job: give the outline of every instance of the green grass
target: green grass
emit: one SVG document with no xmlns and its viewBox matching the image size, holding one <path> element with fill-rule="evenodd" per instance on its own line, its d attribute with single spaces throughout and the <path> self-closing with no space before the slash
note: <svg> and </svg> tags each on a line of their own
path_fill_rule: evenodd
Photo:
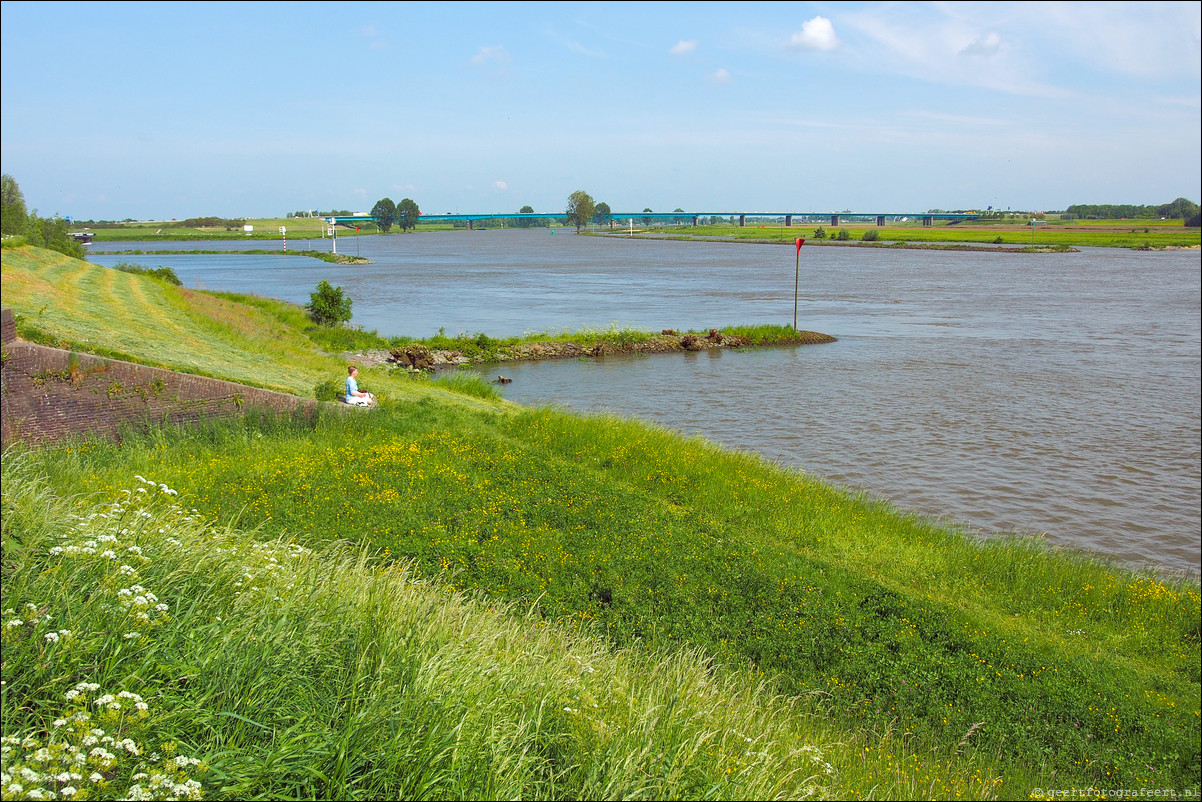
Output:
<svg viewBox="0 0 1202 802">
<path fill-rule="evenodd" d="M 5 248 L 1 268 L 3 305 L 14 309 L 19 335 L 28 340 L 61 348 L 129 360 L 143 364 L 194 373 L 313 398 L 314 386 L 324 381 L 345 379 L 347 363 L 340 351 L 387 346 L 374 332 L 317 326 L 311 322 L 303 308 L 277 300 L 253 296 L 186 290 L 146 276 L 96 266 L 46 250 L 27 247 Z M 445 385 L 415 383 L 404 377 L 392 377 L 385 368 L 362 368 L 361 382 L 378 395 L 399 399 L 446 395 Z"/>
<path fill-rule="evenodd" d="M 840 244 L 832 241 L 839 230 L 848 229 L 852 241 L 859 242 L 867 230 L 878 230 L 881 243 L 899 242 L 927 244 L 968 243 L 995 245 L 1000 236 L 1002 244 L 1030 246 L 1076 246 L 1136 248 L 1197 247 L 1202 241 L 1199 228 L 1186 228 L 1178 221 L 1110 221 L 1107 226 L 1098 221 L 1076 221 L 1035 226 L 1034 237 L 1030 225 L 938 225 L 927 227 L 919 225 L 888 225 L 884 227 L 852 223 L 835 228 L 825 226 L 828 236 L 822 240 L 811 239 L 817 226 L 750 225 L 743 227 L 735 225 L 664 227 L 642 232 L 646 236 L 660 236 L 676 238 L 724 238 L 744 241 L 792 243 L 797 237 L 806 237 L 806 246 Z"/>
<path fill-rule="evenodd" d="M 168 241 L 243 240 L 249 241 L 283 240 L 279 230 L 281 226 L 286 227 L 286 236 L 289 241 L 295 243 L 308 239 L 330 239 L 322 234 L 327 225 L 322 218 L 269 218 L 246 220 L 247 224 L 253 225 L 254 230 L 248 233 L 238 229 L 228 231 L 223 227 L 206 227 L 198 228 L 181 226 L 178 221 L 137 222 L 123 224 L 117 227 L 93 229 L 93 240 L 98 243 L 121 241 L 137 241 L 141 242 Z M 359 233 L 341 226 L 336 233 L 339 240 L 349 240 L 354 237 L 378 233 L 373 223 L 365 223 Z M 450 230 L 454 226 L 449 223 L 422 225 L 421 230 Z M 400 228 L 394 227 L 390 235 L 401 235 Z"/>
<path fill-rule="evenodd" d="M 334 416 L 316 429 L 182 433 L 47 455 L 40 465 L 56 484 L 114 494 L 131 472 L 156 476 L 215 521 L 236 519 L 267 537 L 290 536 L 316 551 L 342 536 L 412 565 L 413 575 L 516 604 L 582 636 L 601 636 L 620 647 L 703 649 L 720 663 L 778 679 L 787 692 L 825 700 L 829 715 L 849 732 L 894 729 L 914 742 L 913 775 L 928 776 L 945 759 L 954 777 L 978 760 L 994 766 L 1001 795 L 1025 794 L 1054 775 L 1081 784 L 1182 785 L 1197 771 L 1198 589 L 1048 552 L 1024 541 L 977 544 L 966 537 L 744 456 L 630 422 L 537 410 L 507 417 L 424 403 L 385 407 L 373 416 Z M 972 730 L 970 757 L 953 760 L 956 745 Z M 862 795 L 866 789 L 843 784 L 840 793 Z"/>
<path fill-rule="evenodd" d="M 772 684 L 743 674 L 713 671 L 700 653 L 612 649 L 546 622 L 534 610 L 512 608 L 420 580 L 407 568 L 336 543 L 316 553 L 287 540 L 265 541 L 245 532 L 210 523 L 176 503 L 172 488 L 139 477 L 108 503 L 82 507 L 54 494 L 18 453 L 3 457 L 4 659 L 3 791 L 6 799 L 33 798 L 36 790 L 77 798 L 377 799 L 468 798 L 770 798 L 826 795 L 835 774 L 825 750 L 833 729 L 775 693 Z"/>
<path fill-rule="evenodd" d="M 1023 798 L 1040 788 L 1189 788 L 1199 779 L 1199 594 L 1197 582 L 1140 574 L 1022 540 L 984 542 L 768 463 L 636 422 L 514 407 L 488 399 L 489 384 L 442 388 L 436 382 L 399 379 L 376 411 L 303 420 L 259 418 L 127 436 L 120 447 L 95 441 L 32 452 L 11 475 L 5 455 L 4 597 L 14 611 L 27 601 L 55 610 L 54 628 L 86 633 L 98 646 L 68 666 L 26 650 L 4 670 L 41 677 L 19 695 L 5 685 L 5 731 L 27 733 L 64 711 L 62 693 L 100 666 L 104 693 L 125 689 L 152 701 L 168 722 L 139 738 L 176 741 L 213 768 L 199 779 L 212 793 L 235 796 L 262 786 L 264 795 L 421 794 L 393 778 L 429 764 L 427 795 L 615 796 L 801 796 L 808 788 L 798 750 L 811 745 L 834 772 L 815 776 L 813 794 L 833 798 Z M 171 643 L 146 658 L 118 642 L 122 628 L 101 618 L 110 573 L 61 569 L 48 545 L 77 535 L 64 523 L 22 524 L 37 505 L 11 493 L 27 483 L 59 510 L 66 495 L 76 516 L 123 495 L 136 473 L 167 484 L 207 520 L 235 530 L 198 533 L 194 541 L 253 555 L 249 541 L 295 543 L 323 556 L 304 582 L 261 584 L 261 566 L 241 573 L 228 550 L 217 563 L 185 548 L 162 579 L 197 571 L 171 592 Z M 748 720 L 778 724 L 790 733 L 764 736 L 772 778 L 721 785 L 727 763 L 713 701 L 679 699 L 657 722 L 694 726 L 707 736 L 646 734 L 614 742 L 598 740 L 596 719 L 580 735 L 570 710 L 588 710 L 556 695 L 557 709 L 522 690 L 557 677 L 554 659 L 565 643 L 658 664 L 687 656 L 723 682 L 770 683 L 790 700 L 759 697 Z M 500 656 L 496 676 L 473 666 L 493 664 L 466 649 L 479 630 L 457 622 L 423 640 L 415 651 L 377 649 L 397 638 L 386 622 L 413 619 L 371 600 L 392 595 L 368 579 L 396 576 L 399 588 L 428 582 L 437 598 L 496 611 L 498 631 L 527 644 L 530 664 Z M 433 712 L 392 695 L 397 661 L 421 659 L 460 673 Z M 308 338 L 302 312 L 269 313 L 276 301 L 248 299 L 292 343 Z M 101 342 L 123 340 L 137 314 L 94 328 Z M 410 721 L 448 723 L 467 752 L 454 752 L 442 729 L 404 730 Z M 523 729 L 543 709 L 573 736 Z M 403 768 L 389 761 L 404 742 L 421 754 Z M 87 310 L 83 302 L 53 321 L 64 327 Z M 586 686 L 602 711 L 631 704 L 606 699 Z M 513 714 L 499 724 L 478 711 L 495 707 Z M 307 363 L 281 348 L 278 358 L 298 371 Z M 49 631 L 34 628 L 24 648 L 40 647 Z M 636 671 L 625 663 L 604 669 L 610 678 Z M 144 317 L 160 313 L 145 289 L 145 303 Z M 5 303 L 12 277 L 5 251 Z M 551 640 L 520 640 L 545 629 Z M 762 731 L 737 730 L 759 744 Z"/>
<path fill-rule="evenodd" d="M 932 226 L 922 226 L 918 220 L 907 223 L 892 223 L 884 227 L 856 222 L 835 228 L 822 224 L 827 230 L 828 240 L 807 240 L 807 244 L 828 244 L 840 228 L 847 228 L 857 243 L 867 230 L 878 230 L 883 242 L 932 243 L 959 242 L 993 244 L 1000 236 L 1004 244 L 1142 248 L 1195 247 L 1202 243 L 1201 229 L 1184 227 L 1182 220 L 1141 219 L 1137 220 L 1064 220 L 1050 214 L 1035 231 L 1034 242 L 1027 217 L 979 221 L 950 225 L 941 221 Z M 192 229 L 173 226 L 172 222 L 134 223 L 115 229 L 99 229 L 94 233 L 96 242 L 124 240 L 153 241 L 222 239 L 280 240 L 279 227 L 285 225 L 292 240 L 321 238 L 322 221 L 318 218 L 248 220 L 256 228 L 252 234 L 214 229 Z M 809 237 L 819 224 L 793 225 L 751 223 L 743 227 L 727 223 L 713 226 L 664 226 L 638 230 L 653 236 L 678 237 L 718 237 L 738 240 L 791 242 L 797 237 Z M 448 224 L 422 224 L 420 231 L 450 230 L 455 226 Z M 340 229 L 339 238 L 354 236 L 353 232 Z"/>
</svg>

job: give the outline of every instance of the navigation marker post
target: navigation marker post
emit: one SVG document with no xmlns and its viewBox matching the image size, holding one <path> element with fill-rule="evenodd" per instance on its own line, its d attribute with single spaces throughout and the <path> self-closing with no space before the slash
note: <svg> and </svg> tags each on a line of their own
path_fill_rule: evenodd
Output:
<svg viewBox="0 0 1202 802">
<path fill-rule="evenodd" d="M 287 249 L 286 234 L 286 226 L 279 226 L 279 233 L 281 234 L 283 241 L 283 250 L 286 251 Z"/>
<path fill-rule="evenodd" d="M 796 246 L 795 285 L 794 322 L 793 323 L 795 332 L 797 331 L 797 313 L 798 301 L 799 279 L 799 266 L 800 252 L 805 240 L 804 238 L 798 238 L 795 240 Z"/>
</svg>

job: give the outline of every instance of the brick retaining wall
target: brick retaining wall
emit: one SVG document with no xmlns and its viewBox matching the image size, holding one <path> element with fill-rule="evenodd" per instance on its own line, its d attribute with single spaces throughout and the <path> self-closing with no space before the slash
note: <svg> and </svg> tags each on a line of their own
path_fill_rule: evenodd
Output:
<svg viewBox="0 0 1202 802">
<path fill-rule="evenodd" d="M 53 440 L 72 435 L 95 434 L 119 439 L 121 426 L 154 423 L 186 423 L 205 418 L 238 416 L 251 408 L 268 408 L 278 412 L 301 411 L 315 415 L 318 401 L 223 381 L 17 341 L 11 309 L 2 309 L 0 320 L 4 346 L 2 377 L 2 444 L 18 439 L 35 442 Z"/>
</svg>

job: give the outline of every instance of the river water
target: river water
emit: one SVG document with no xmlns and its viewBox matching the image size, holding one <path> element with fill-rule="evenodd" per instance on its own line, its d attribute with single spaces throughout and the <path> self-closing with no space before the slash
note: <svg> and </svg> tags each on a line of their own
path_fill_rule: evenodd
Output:
<svg viewBox="0 0 1202 802">
<path fill-rule="evenodd" d="M 987 535 L 1000 532 L 1043 533 L 1052 544 L 1103 554 L 1127 563 L 1198 572 L 1201 536 L 1202 253 L 1087 249 L 1075 254 L 1013 254 L 807 246 L 801 251 L 800 327 L 835 335 L 837 343 L 815 346 L 516 364 L 479 369 L 489 378 L 501 370 L 514 381 L 502 390 L 510 400 L 634 416 L 738 448 Z M 387 335 L 480 332 L 495 336 L 582 328 L 701 329 L 746 323 L 792 323 L 795 250 L 790 246 L 603 239 L 540 229 L 412 234 L 339 239 L 339 252 L 371 257 L 374 265 L 342 267 L 299 256 L 205 255 L 91 256 L 100 265 L 125 260 L 173 267 L 188 287 L 258 293 L 303 304 L 322 277 L 344 288 L 354 301 L 354 322 Z M 93 246 L 93 250 L 148 247 L 121 243 Z M 309 247 L 329 250 L 329 241 L 312 240 Z M 164 243 L 155 247 L 190 249 L 196 245 Z M 236 241 L 222 247 L 265 247 Z"/>
</svg>

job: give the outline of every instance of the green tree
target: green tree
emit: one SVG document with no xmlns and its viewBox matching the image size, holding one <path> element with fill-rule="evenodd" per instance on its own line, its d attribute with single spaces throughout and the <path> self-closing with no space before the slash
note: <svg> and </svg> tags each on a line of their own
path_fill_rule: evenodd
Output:
<svg viewBox="0 0 1202 802">
<path fill-rule="evenodd" d="M 394 223 L 397 215 L 397 208 L 395 203 L 389 198 L 386 197 L 376 202 L 371 211 L 371 215 L 376 219 L 377 224 L 384 233 L 387 233 Z"/>
<path fill-rule="evenodd" d="M 352 300 L 349 296 L 345 296 L 341 287 L 333 287 L 327 280 L 322 279 L 317 286 L 315 292 L 311 293 L 311 302 L 305 306 L 314 321 L 321 325 L 335 326 L 350 320 L 351 316 Z"/>
<path fill-rule="evenodd" d="M 652 222 L 653 218 L 649 217 L 644 217 L 643 220 L 644 225 L 650 226 Z M 650 213 L 654 210 L 648 207 L 645 207 L 643 211 L 645 213 Z"/>
<path fill-rule="evenodd" d="M 605 202 L 596 203 L 594 218 L 598 225 L 607 225 L 612 219 L 612 212 L 610 206 Z"/>
<path fill-rule="evenodd" d="M 25 233 L 27 243 L 39 247 L 55 250 L 78 259 L 84 259 L 84 251 L 82 245 L 70 236 L 67 225 L 65 220 L 59 217 L 49 218 L 40 218 L 34 209 L 27 217 Z"/>
<path fill-rule="evenodd" d="M 28 215 L 24 198 L 15 179 L 10 174 L 3 174 L 0 178 L 0 200 L 2 200 L 2 210 L 0 210 L 0 231 L 4 235 L 14 235 L 24 233 L 27 227 Z"/>
<path fill-rule="evenodd" d="M 566 211 L 567 220 L 569 224 L 575 224 L 578 234 L 582 227 L 587 225 L 595 215 L 596 207 L 594 200 L 590 195 L 582 190 L 578 190 L 569 196 Z"/>
<path fill-rule="evenodd" d="M 678 225 L 682 225 L 685 221 L 685 217 L 678 217 L 674 218 L 674 222 Z M 678 207 L 672 211 L 675 213 L 684 213 L 684 209 Z"/>
<path fill-rule="evenodd" d="M 532 219 L 528 218 L 518 218 L 517 223 L 518 227 L 528 228 L 533 226 L 536 222 Z M 525 205 L 519 210 L 519 214 L 533 214 L 534 212 L 533 208 L 529 205 Z"/>
<path fill-rule="evenodd" d="M 1158 207 L 1156 211 L 1158 216 L 1174 219 L 1188 219 L 1199 213 L 1199 205 L 1183 197 L 1179 197 L 1172 202 Z"/>
<path fill-rule="evenodd" d="M 396 209 L 396 223 L 399 225 L 403 232 L 416 227 L 420 213 L 418 205 L 412 199 L 406 198 L 397 204 Z"/>
</svg>

